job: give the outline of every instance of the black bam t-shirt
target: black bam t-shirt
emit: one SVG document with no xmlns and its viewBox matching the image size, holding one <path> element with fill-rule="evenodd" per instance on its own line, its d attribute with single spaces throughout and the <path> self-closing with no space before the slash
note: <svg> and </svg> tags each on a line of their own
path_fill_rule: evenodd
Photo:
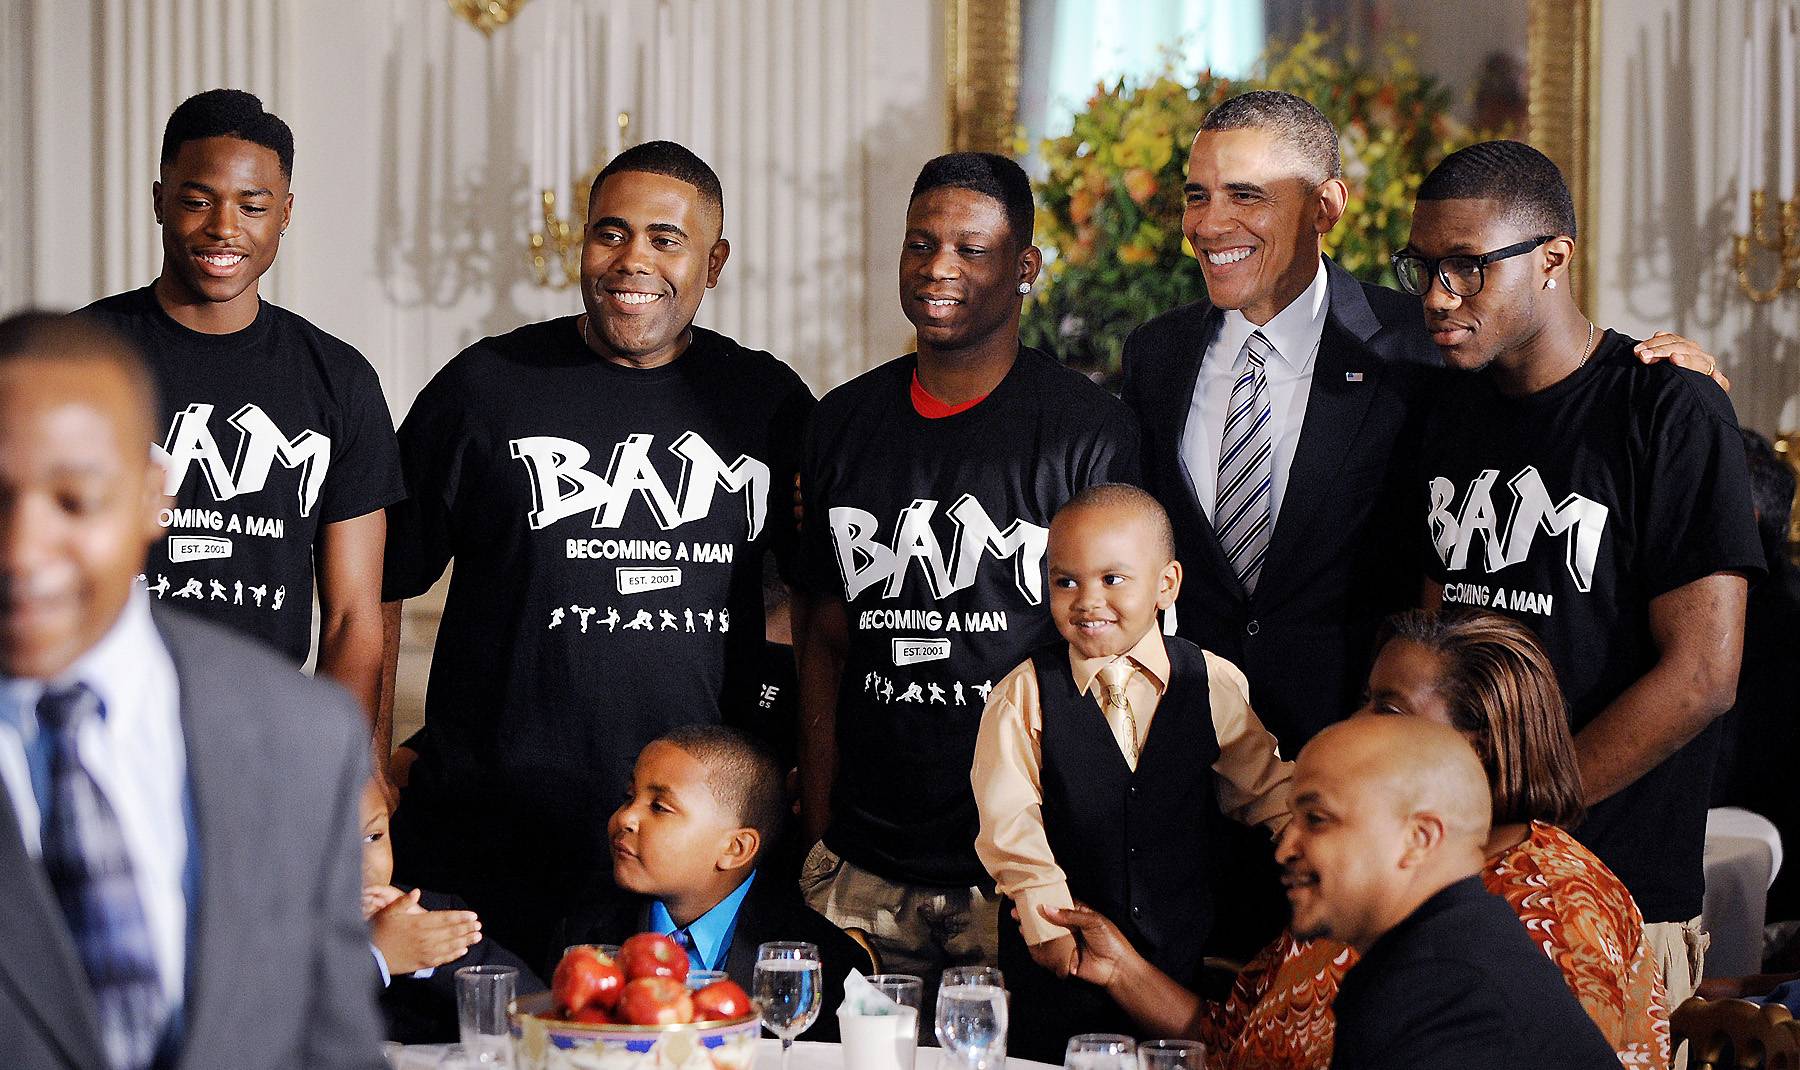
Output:
<svg viewBox="0 0 1800 1070">
<path fill-rule="evenodd" d="M 786 364 L 697 326 L 688 350 L 665 366 L 635 370 L 599 358 L 581 342 L 575 317 L 528 325 L 476 343 L 448 363 L 422 391 L 399 431 L 411 498 L 391 511 L 385 598 L 418 597 L 455 561 L 428 681 L 424 752 L 413 782 L 463 796 L 472 788 L 521 817 L 563 814 L 591 831 L 601 826 L 627 788 L 639 749 L 677 724 L 720 722 L 724 706 L 751 702 L 764 641 L 761 578 L 765 551 L 791 564 L 795 543 L 792 491 L 804 420 L 814 398 Z"/>
<path fill-rule="evenodd" d="M 375 371 L 358 351 L 291 312 L 263 300 L 251 326 L 219 336 L 190 330 L 167 315 L 148 287 L 100 300 L 77 313 L 114 327 L 137 344 L 158 378 L 163 439 L 155 446 L 170 471 L 166 487 L 175 500 L 159 517 L 166 532 L 151 548 L 143 580 L 152 596 L 262 639 L 300 664 L 311 649 L 314 552 L 321 526 L 366 515 L 399 500 L 404 492 L 393 424 Z"/>
<path fill-rule="evenodd" d="M 992 686 L 1037 647 L 1056 638 L 1046 595 L 1045 541 L 1054 512 L 1079 490 L 1101 482 L 1138 482 L 1136 423 L 1122 402 L 1042 353 L 1027 347 L 992 394 L 969 410 L 934 420 L 918 415 L 909 396 L 917 356 L 900 357 L 841 386 L 820 401 L 808 436 L 804 472 L 807 580 L 813 590 L 846 602 L 850 641 L 837 709 L 838 769 L 827 845 L 849 861 L 890 879 L 942 887 L 990 883 L 974 851 L 977 817 L 969 776 L 981 712 Z"/>
<path fill-rule="evenodd" d="M 1501 395 L 1485 375 L 1453 376 L 1427 424 L 1421 457 L 1427 500 L 1426 572 L 1444 584 L 1444 603 L 1499 611 L 1531 626 L 1545 646 L 1568 701 L 1572 729 L 1579 731 L 1656 662 L 1659 652 L 1648 626 L 1651 599 L 1722 570 L 1760 575 L 1764 563 L 1753 518 L 1746 461 L 1730 400 L 1709 378 L 1664 364 L 1644 366 L 1631 354 L 1634 341 L 1608 330 L 1587 365 L 1547 389 L 1520 399 Z M 1577 835 L 1626 883 L 1648 922 L 1685 921 L 1700 913 L 1703 889 L 1702 852 L 1709 779 L 1716 760 L 1716 724 L 1635 783 L 1591 809 Z"/>
</svg>

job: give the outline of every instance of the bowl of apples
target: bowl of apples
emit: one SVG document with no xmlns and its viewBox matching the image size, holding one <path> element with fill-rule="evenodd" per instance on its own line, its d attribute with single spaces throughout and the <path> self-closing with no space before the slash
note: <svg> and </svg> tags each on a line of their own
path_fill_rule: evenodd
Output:
<svg viewBox="0 0 1800 1070">
<path fill-rule="evenodd" d="M 643 932 L 627 940 L 614 955 L 600 945 L 579 945 L 568 949 L 554 971 L 551 990 L 518 998 L 514 1006 L 513 1027 L 520 1070 L 751 1070 L 759 1027 L 758 1014 L 741 986 L 725 978 L 693 990 L 687 985 L 687 954 L 667 936 Z"/>
</svg>

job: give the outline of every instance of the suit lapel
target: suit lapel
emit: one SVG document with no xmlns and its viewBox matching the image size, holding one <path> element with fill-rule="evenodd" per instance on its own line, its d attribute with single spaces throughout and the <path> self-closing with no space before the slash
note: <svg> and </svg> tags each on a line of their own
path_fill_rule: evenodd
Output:
<svg viewBox="0 0 1800 1070">
<path fill-rule="evenodd" d="M 1191 416 L 1197 380 L 1208 350 L 1222 327 L 1223 312 L 1207 303 L 1193 326 L 1192 337 L 1182 339 L 1175 377 L 1166 393 L 1173 459 L 1169 480 L 1177 485 L 1180 508 L 1188 514 L 1184 520 L 1177 518 L 1176 530 L 1198 532 L 1200 548 L 1210 561 L 1210 570 L 1236 584 L 1236 574 L 1220 545 L 1206 509 L 1197 499 L 1192 484 L 1183 471 L 1183 447 L 1187 425 Z"/>
<path fill-rule="evenodd" d="M 189 849 L 199 852 L 198 902 L 189 905 L 185 1044 L 180 1063 L 184 1068 L 228 1064 L 235 1058 L 229 1040 L 240 1032 L 233 1020 L 250 1010 L 237 1005 L 233 980 L 240 954 L 260 944 L 256 921 L 244 907 L 267 898 L 233 881 L 262 871 L 258 861 L 269 849 L 258 832 L 265 827 L 261 793 L 245 778 L 267 761 L 268 749 L 252 720 L 235 715 L 245 699 L 210 672 L 202 639 L 160 613 L 155 620 L 176 669 L 195 835 Z M 226 1047 L 207 1051 L 207 1038 Z"/>
<path fill-rule="evenodd" d="M 1306 535 L 1331 490 L 1335 477 L 1354 452 L 1357 436 L 1383 375 L 1384 363 L 1365 343 L 1380 327 L 1358 280 L 1327 259 L 1329 296 L 1327 320 L 1315 364 L 1301 434 L 1272 536 L 1267 567 L 1263 570 L 1263 582 L 1282 583 L 1282 577 L 1297 575 L 1297 570 L 1284 567 L 1294 554 L 1305 553 Z"/>
<path fill-rule="evenodd" d="M 100 1026 L 87 979 L 53 890 L 39 862 L 31 858 L 24 845 L 9 794 L 0 789 L 0 904 L 0 949 L 0 974 L 9 980 L 3 985 L 25 1004 L 26 1016 L 37 1020 L 43 1032 L 55 1040 L 71 1066 L 103 1070 L 107 1062 L 100 1045 Z"/>
</svg>

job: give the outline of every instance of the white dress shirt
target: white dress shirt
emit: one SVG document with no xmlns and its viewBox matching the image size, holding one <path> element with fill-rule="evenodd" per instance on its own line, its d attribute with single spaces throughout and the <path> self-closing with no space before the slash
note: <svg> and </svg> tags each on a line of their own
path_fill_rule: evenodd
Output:
<svg viewBox="0 0 1800 1070">
<path fill-rule="evenodd" d="M 89 770 L 119 820 L 142 901 L 158 972 L 172 1009 L 184 1002 L 188 905 L 184 883 L 189 847 L 185 804 L 187 779 L 184 740 L 179 717 L 179 691 L 173 663 L 151 617 L 147 594 L 136 586 L 115 625 L 50 686 L 63 687 L 83 683 L 96 692 L 104 706 L 104 717 L 87 719 L 79 728 L 76 744 L 83 766 Z M 26 753 L 39 734 L 35 707 L 46 688 L 45 681 L 0 677 L 0 771 L 28 854 L 41 857 L 41 815 Z"/>
<path fill-rule="evenodd" d="M 1240 354 L 1251 334 L 1259 329 L 1276 352 L 1276 359 L 1264 365 L 1271 410 L 1269 424 L 1272 446 L 1271 523 L 1278 519 L 1304 419 L 1318 350 L 1326 320 L 1328 284 L 1323 258 L 1309 287 L 1260 329 L 1235 309 L 1224 312 L 1221 330 L 1203 355 L 1179 452 L 1184 473 L 1200 507 L 1210 520 L 1215 508 L 1219 456 L 1232 387 L 1241 371 Z"/>
</svg>

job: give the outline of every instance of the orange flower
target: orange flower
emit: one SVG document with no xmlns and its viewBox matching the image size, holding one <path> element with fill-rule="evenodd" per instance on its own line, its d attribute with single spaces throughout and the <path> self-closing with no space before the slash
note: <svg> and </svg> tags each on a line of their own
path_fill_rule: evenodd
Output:
<svg viewBox="0 0 1800 1070">
<path fill-rule="evenodd" d="M 1131 199 L 1140 207 L 1144 206 L 1157 191 L 1156 176 L 1146 168 L 1138 167 L 1127 171 L 1123 177 L 1123 183 Z"/>
<path fill-rule="evenodd" d="M 1091 220 L 1099 198 L 1086 186 L 1073 190 L 1070 200 L 1070 218 L 1079 227 L 1085 227 Z"/>
<path fill-rule="evenodd" d="M 1157 251 L 1133 241 L 1122 245 L 1118 251 L 1118 257 L 1122 263 L 1139 266 L 1154 264 L 1158 257 Z"/>
</svg>

